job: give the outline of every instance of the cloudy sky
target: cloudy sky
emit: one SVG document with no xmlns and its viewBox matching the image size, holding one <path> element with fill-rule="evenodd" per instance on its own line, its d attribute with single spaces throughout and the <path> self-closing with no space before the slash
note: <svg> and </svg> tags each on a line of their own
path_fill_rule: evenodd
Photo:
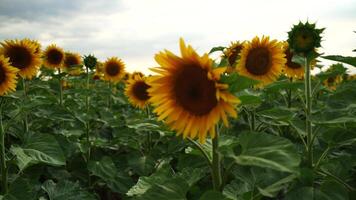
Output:
<svg viewBox="0 0 356 200">
<path fill-rule="evenodd" d="M 93 53 L 103 62 L 107 57 L 116 56 L 123 59 L 127 66 L 128 71 L 138 70 L 148 72 L 148 68 L 157 65 L 153 58 L 156 53 L 164 49 L 168 49 L 178 53 L 178 41 L 181 36 L 201 53 L 208 52 L 213 46 L 226 46 L 233 40 L 249 40 L 256 36 L 268 35 L 273 39 L 285 40 L 290 27 L 300 20 L 305 21 L 316 22 L 319 28 L 326 27 L 323 39 L 321 52 L 328 54 L 338 54 L 352 56 L 356 54 L 352 50 L 356 48 L 356 16 L 356 0 L 301 0 L 297 1 L 281 0 L 251 0 L 247 1 L 229 0 L 60 0 L 0 0 L 0 40 L 29 37 L 40 41 L 44 46 L 55 43 L 67 50 L 86 54 Z"/>
</svg>

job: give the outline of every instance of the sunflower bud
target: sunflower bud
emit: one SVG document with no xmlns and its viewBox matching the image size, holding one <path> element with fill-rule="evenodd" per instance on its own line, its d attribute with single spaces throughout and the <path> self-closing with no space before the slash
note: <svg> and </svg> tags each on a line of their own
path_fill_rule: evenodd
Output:
<svg viewBox="0 0 356 200">
<path fill-rule="evenodd" d="M 84 56 L 84 65 L 90 69 L 93 70 L 96 66 L 97 62 L 97 58 L 93 55 L 92 55 L 88 54 L 90 55 Z"/>
<path fill-rule="evenodd" d="M 324 28 L 320 29 L 316 29 L 315 24 L 311 24 L 307 21 L 306 23 L 299 22 L 299 24 L 292 27 L 291 31 L 288 32 L 288 40 L 289 46 L 295 53 L 304 55 L 305 56 L 309 54 L 310 53 L 314 52 L 315 48 L 321 47 L 321 33 L 326 29 Z"/>
</svg>

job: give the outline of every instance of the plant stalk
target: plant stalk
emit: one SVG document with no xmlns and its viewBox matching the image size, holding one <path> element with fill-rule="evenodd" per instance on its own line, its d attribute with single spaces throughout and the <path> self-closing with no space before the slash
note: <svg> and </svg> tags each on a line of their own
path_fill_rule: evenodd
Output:
<svg viewBox="0 0 356 200">
<path fill-rule="evenodd" d="M 212 173 L 213 187 L 215 191 L 220 191 L 221 189 L 222 180 L 221 167 L 221 159 L 219 151 L 218 153 L 219 143 L 219 131 L 217 127 L 216 130 L 215 136 L 212 141 Z"/>
<path fill-rule="evenodd" d="M 5 133 L 2 120 L 2 106 L 1 104 L 0 111 L 0 135 L 1 153 L 1 159 L 0 157 L 1 165 L 1 174 L 2 178 L 1 181 L 2 193 L 3 195 L 8 193 L 8 178 L 6 162 L 5 151 Z"/>
<path fill-rule="evenodd" d="M 88 148 L 86 157 L 87 163 L 88 164 L 90 160 L 91 155 L 91 151 L 90 134 L 90 127 L 89 110 L 90 110 L 89 105 L 90 101 L 89 92 L 90 84 L 89 73 L 89 69 L 86 65 L 86 88 L 85 105 L 87 118 L 86 125 L 86 138 L 87 146 Z M 90 171 L 88 174 L 88 184 L 90 188 L 91 186 L 91 180 Z"/>
<path fill-rule="evenodd" d="M 306 56 L 305 59 L 305 90 L 306 110 L 306 123 L 307 143 L 307 148 L 308 146 L 307 153 L 307 162 L 309 167 L 312 168 L 313 164 L 313 151 L 312 132 L 311 113 L 312 107 L 311 90 L 312 92 L 311 83 L 310 66 L 310 62 L 308 58 Z"/>
<path fill-rule="evenodd" d="M 58 68 L 59 82 L 59 105 L 62 106 L 63 104 L 63 88 L 62 81 L 61 70 L 62 69 Z"/>
<path fill-rule="evenodd" d="M 23 89 L 23 106 L 24 106 L 27 100 L 27 86 L 26 81 L 23 77 L 22 79 Z M 28 120 L 28 116 L 26 111 L 25 113 L 23 122 L 24 126 L 24 133 L 28 133 L 29 129 Z"/>
</svg>

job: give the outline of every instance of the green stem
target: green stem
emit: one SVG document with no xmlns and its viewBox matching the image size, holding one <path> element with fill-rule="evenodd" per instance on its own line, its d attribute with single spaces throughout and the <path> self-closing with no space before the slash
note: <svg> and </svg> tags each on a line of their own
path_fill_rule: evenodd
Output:
<svg viewBox="0 0 356 200">
<path fill-rule="evenodd" d="M 113 83 L 109 82 L 109 88 L 108 103 L 108 108 L 110 111 L 111 107 L 111 102 L 112 88 L 112 84 Z"/>
<path fill-rule="evenodd" d="M 59 82 L 59 105 L 62 106 L 63 104 L 63 88 L 62 81 L 61 70 L 62 69 L 58 68 Z"/>
<path fill-rule="evenodd" d="M 2 118 L 2 106 L 1 104 L 0 111 L 0 129 L 1 133 L 0 137 L 1 149 L 1 159 L 0 157 L 1 163 L 1 173 L 2 177 L 1 182 L 2 190 L 2 194 L 7 194 L 8 190 L 8 178 L 6 162 L 5 151 L 5 132 L 3 127 Z"/>
<path fill-rule="evenodd" d="M 306 56 L 305 61 L 305 88 L 306 108 L 306 123 L 307 143 L 308 147 L 307 152 L 307 162 L 309 167 L 312 168 L 313 164 L 313 152 L 312 133 L 311 114 L 312 107 L 311 90 L 311 85 L 310 64 L 308 59 Z"/>
<path fill-rule="evenodd" d="M 87 159 L 87 163 L 89 163 L 91 155 L 91 151 L 90 136 L 90 129 L 89 112 L 89 100 L 90 102 L 89 91 L 90 82 L 89 77 L 89 69 L 86 65 L 86 95 L 85 102 L 87 118 L 86 127 L 86 135 L 87 145 L 88 147 L 86 159 Z M 90 188 L 91 186 L 91 178 L 90 173 L 89 171 L 88 178 L 88 184 Z"/>
<path fill-rule="evenodd" d="M 23 105 L 24 107 L 27 100 L 27 86 L 26 81 L 23 77 L 22 79 L 23 89 Z M 29 130 L 28 119 L 27 111 L 26 110 L 24 117 L 24 122 L 23 120 L 24 128 L 24 133 L 28 133 Z"/>
<path fill-rule="evenodd" d="M 288 108 L 291 108 L 292 104 L 292 89 L 288 89 L 287 91 L 288 97 Z M 291 78 L 288 80 L 291 82 L 294 80 Z"/>
<path fill-rule="evenodd" d="M 212 177 L 214 190 L 219 191 L 221 190 L 222 179 L 221 170 L 221 162 L 220 153 L 218 152 L 219 144 L 219 131 L 216 127 L 216 132 L 215 136 L 212 141 Z"/>
<path fill-rule="evenodd" d="M 324 151 L 318 160 L 314 167 L 315 170 L 317 170 L 321 162 L 326 156 L 330 149 L 329 145 Z"/>
<path fill-rule="evenodd" d="M 256 120 L 255 113 L 255 109 L 252 109 L 250 112 L 250 129 L 251 131 L 255 131 L 255 118 Z"/>
<path fill-rule="evenodd" d="M 212 169 L 212 164 L 210 156 L 208 154 L 199 143 L 189 138 L 187 138 L 188 140 L 189 141 L 196 147 L 198 148 L 198 151 L 199 149 L 205 158 L 210 168 Z"/>
</svg>

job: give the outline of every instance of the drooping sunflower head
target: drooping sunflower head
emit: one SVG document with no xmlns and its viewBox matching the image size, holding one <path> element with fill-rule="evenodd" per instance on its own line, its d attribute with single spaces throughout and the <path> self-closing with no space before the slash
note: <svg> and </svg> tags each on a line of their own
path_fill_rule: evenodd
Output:
<svg viewBox="0 0 356 200">
<path fill-rule="evenodd" d="M 1 50 L 1 54 L 8 58 L 11 64 L 11 66 L 15 67 L 19 69 L 19 72 L 18 72 L 20 76 L 26 79 L 31 79 L 37 74 L 41 61 L 40 54 L 36 53 L 36 47 L 37 47 L 34 43 L 27 39 L 22 39 L 24 40 L 5 40 L 7 41 L 1 43 L 2 47 Z"/>
<path fill-rule="evenodd" d="M 190 45 L 186 46 L 182 38 L 180 42 L 181 58 L 166 50 L 155 55 L 155 59 L 160 67 L 150 69 L 157 74 L 149 78 L 149 84 L 151 87 L 149 90 L 150 100 L 155 107 L 154 111 L 159 116 L 158 120 L 162 120 L 180 135 L 194 139 L 198 136 L 200 142 L 204 143 L 208 132 L 213 139 L 215 136 L 215 125 L 222 119 L 225 125 L 228 125 L 227 116 L 238 117 L 234 107 L 239 101 L 236 97 L 232 95 L 227 91 L 228 85 L 219 83 L 220 75 L 226 70 L 223 68 L 212 69 L 213 62 L 206 53 L 200 57 Z"/>
<path fill-rule="evenodd" d="M 261 87 L 268 84 L 273 82 L 279 77 L 286 62 L 285 56 L 283 52 L 282 44 L 276 40 L 269 41 L 269 37 L 262 36 L 262 38 L 256 37 L 250 42 L 245 43 L 241 52 L 241 57 L 237 67 L 238 74 L 257 80 L 261 82 L 256 87 Z"/>
<path fill-rule="evenodd" d="M 136 77 L 134 76 L 144 77 L 144 74 L 143 73 L 138 71 L 134 71 L 130 76 L 130 79 L 134 79 Z"/>
<path fill-rule="evenodd" d="M 335 75 L 337 76 L 332 76 L 328 78 L 323 82 L 324 86 L 325 86 L 331 90 L 336 90 L 337 86 L 343 81 L 343 79 L 341 75 Z"/>
<path fill-rule="evenodd" d="M 289 47 L 288 43 L 286 41 L 283 45 L 284 52 L 286 59 L 286 63 L 282 70 L 285 75 L 290 78 L 301 79 L 304 77 L 304 66 L 303 66 L 300 64 L 292 61 L 292 59 L 295 54 Z"/>
<path fill-rule="evenodd" d="M 125 93 L 129 100 L 132 105 L 139 108 L 144 109 L 147 104 L 148 106 L 149 101 L 148 101 L 150 97 L 149 96 L 148 91 L 147 91 L 150 87 L 147 82 L 145 78 L 138 75 L 137 75 L 132 78 L 128 80 L 126 84 Z"/>
<path fill-rule="evenodd" d="M 88 54 L 90 55 L 84 56 L 84 65 L 90 69 L 91 69 L 91 70 L 95 68 L 97 64 L 97 59 L 94 55 Z"/>
<path fill-rule="evenodd" d="M 43 53 L 44 65 L 49 68 L 53 69 L 62 67 L 63 64 L 65 59 L 65 54 L 63 49 L 59 47 L 58 47 L 54 44 L 52 44 L 48 46 Z"/>
<path fill-rule="evenodd" d="M 64 68 L 67 70 L 71 70 L 69 69 L 74 68 L 78 66 L 79 65 L 81 65 L 82 61 L 81 57 L 78 53 L 66 52 L 65 55 L 64 64 L 63 62 Z"/>
<path fill-rule="evenodd" d="M 241 42 L 237 41 L 235 42 L 231 42 L 230 46 L 225 49 L 223 53 L 223 57 L 227 59 L 230 65 L 231 66 L 235 66 L 236 63 L 239 59 L 239 55 L 243 47 L 244 42 Z"/>
<path fill-rule="evenodd" d="M 324 28 L 320 29 L 317 29 L 315 24 L 311 24 L 307 21 L 306 23 L 299 22 L 299 24 L 292 27 L 291 31 L 288 32 L 288 40 L 287 40 L 291 49 L 297 53 L 300 54 L 306 55 L 311 52 L 316 48 L 320 47 L 321 45 L 321 33 L 325 30 Z"/>
<path fill-rule="evenodd" d="M 6 58 L 2 55 L 0 55 L 0 96 L 6 95 L 8 93 L 16 90 L 17 78 L 17 72 L 20 71 L 16 68 L 11 66 L 9 60 L 9 58 Z"/>
<path fill-rule="evenodd" d="M 104 80 L 109 81 L 115 83 L 119 82 L 122 79 L 125 74 L 125 67 L 124 62 L 116 57 L 112 57 L 107 59 L 103 66 Z"/>
</svg>

